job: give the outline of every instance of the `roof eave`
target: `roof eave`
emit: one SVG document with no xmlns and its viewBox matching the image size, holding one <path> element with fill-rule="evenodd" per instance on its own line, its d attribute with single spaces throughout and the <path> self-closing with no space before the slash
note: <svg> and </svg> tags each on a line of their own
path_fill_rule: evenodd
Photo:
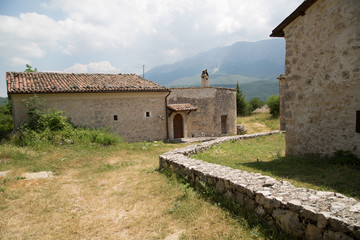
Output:
<svg viewBox="0 0 360 240">
<path fill-rule="evenodd" d="M 305 0 L 301 5 L 284 20 L 272 31 L 272 34 L 270 34 L 270 37 L 284 37 L 285 35 L 283 29 L 293 21 L 300 16 L 304 16 L 307 9 L 313 5 L 317 0 Z"/>
</svg>

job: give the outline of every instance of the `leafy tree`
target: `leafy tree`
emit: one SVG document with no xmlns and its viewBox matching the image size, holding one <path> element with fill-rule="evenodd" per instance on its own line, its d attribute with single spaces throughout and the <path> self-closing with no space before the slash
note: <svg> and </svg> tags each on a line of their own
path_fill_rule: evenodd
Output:
<svg viewBox="0 0 360 240">
<path fill-rule="evenodd" d="M 41 100 L 35 93 L 34 96 L 27 99 L 23 100 L 25 103 L 25 105 L 28 109 L 29 110 L 27 114 L 28 114 L 29 117 L 27 127 L 33 130 L 39 130 L 40 128 L 40 119 L 43 114 L 44 114 L 45 110 L 45 105 L 44 100 Z"/>
<path fill-rule="evenodd" d="M 12 114 L 11 103 L 9 100 L 8 103 L 5 105 L 1 105 L 0 108 L 0 139 L 6 138 L 12 131 L 13 129 L 13 121 Z"/>
<path fill-rule="evenodd" d="M 37 68 L 32 69 L 32 68 L 33 67 L 28 64 L 26 64 L 26 67 L 25 72 L 37 72 Z"/>
<path fill-rule="evenodd" d="M 270 110 L 270 115 L 271 113 L 272 117 L 278 117 L 280 113 L 280 100 L 278 95 L 271 95 L 267 100 L 267 104 Z"/>
<path fill-rule="evenodd" d="M 241 87 L 240 89 L 238 82 L 237 84 L 236 89 L 237 92 L 236 96 L 237 114 L 239 116 L 244 116 L 249 114 L 249 108 L 246 100 L 246 96 L 247 95 L 243 94 Z"/>
<path fill-rule="evenodd" d="M 256 97 L 254 98 L 252 98 L 248 103 L 249 107 L 249 111 L 252 112 L 258 108 L 263 106 L 264 104 L 265 106 L 265 102 L 261 100 L 259 99 L 261 98 Z"/>
</svg>

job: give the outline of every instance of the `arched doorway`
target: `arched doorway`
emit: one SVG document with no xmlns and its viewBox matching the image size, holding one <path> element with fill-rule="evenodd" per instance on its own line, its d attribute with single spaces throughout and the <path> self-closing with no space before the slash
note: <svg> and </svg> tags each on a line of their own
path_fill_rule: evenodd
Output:
<svg viewBox="0 0 360 240">
<path fill-rule="evenodd" d="M 183 117 L 179 113 L 175 115 L 173 119 L 174 138 L 182 138 L 184 137 L 183 122 Z"/>
</svg>

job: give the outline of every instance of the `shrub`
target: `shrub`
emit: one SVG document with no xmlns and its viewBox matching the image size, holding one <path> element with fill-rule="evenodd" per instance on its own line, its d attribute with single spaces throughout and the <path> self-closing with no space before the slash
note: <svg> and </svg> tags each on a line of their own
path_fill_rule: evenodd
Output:
<svg viewBox="0 0 360 240">
<path fill-rule="evenodd" d="M 254 98 L 252 98 L 248 103 L 250 113 L 251 112 L 252 112 L 258 108 L 263 106 L 264 104 L 265 106 L 265 102 L 261 100 L 259 99 L 261 98 L 256 97 Z"/>
<path fill-rule="evenodd" d="M 24 101 L 29 110 L 28 114 L 29 118 L 28 122 L 20 127 L 18 132 L 14 136 L 12 140 L 16 145 L 25 146 L 36 146 L 44 144 L 60 145 L 79 144 L 98 144 L 106 146 L 116 144 L 120 142 L 120 138 L 116 135 L 110 132 L 110 130 L 100 129 L 82 128 L 80 127 L 76 128 L 73 126 L 65 115 L 65 112 L 55 109 L 49 109 L 45 110 L 45 102 L 34 95 L 34 96 Z"/>
<path fill-rule="evenodd" d="M 12 132 L 13 128 L 13 120 L 11 110 L 11 104 L 9 100 L 8 103 L 5 105 L 1 105 L 0 108 L 0 139 L 4 139 L 5 138 Z"/>
<path fill-rule="evenodd" d="M 278 95 L 271 95 L 267 100 L 267 104 L 270 110 L 270 115 L 271 113 L 272 117 L 278 117 L 280 113 L 280 100 Z"/>
</svg>

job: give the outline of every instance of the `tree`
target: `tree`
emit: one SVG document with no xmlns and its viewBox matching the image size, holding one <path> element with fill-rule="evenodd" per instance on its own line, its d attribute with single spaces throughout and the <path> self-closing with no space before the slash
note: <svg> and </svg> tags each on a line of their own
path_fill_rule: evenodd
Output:
<svg viewBox="0 0 360 240">
<path fill-rule="evenodd" d="M 1 105 L 0 108 L 0 139 L 6 138 L 12 131 L 13 129 L 13 122 L 12 115 L 11 111 L 12 111 L 11 107 L 11 103 L 9 100 L 8 103 L 5 105 Z"/>
<path fill-rule="evenodd" d="M 26 67 L 25 72 L 37 72 L 37 68 L 32 69 L 32 68 L 33 67 L 28 64 L 26 64 Z"/>
<path fill-rule="evenodd" d="M 280 113 L 280 100 L 278 95 L 271 95 L 267 100 L 267 104 L 270 110 L 270 115 L 271 113 L 272 117 L 278 117 Z"/>
<path fill-rule="evenodd" d="M 254 98 L 252 98 L 248 103 L 249 107 L 249 111 L 252 112 L 258 108 L 263 106 L 264 104 L 265 106 L 265 102 L 261 100 L 259 99 L 261 98 L 256 97 Z"/>
<path fill-rule="evenodd" d="M 247 95 L 243 94 L 241 87 L 240 89 L 238 82 L 236 88 L 237 95 L 236 93 L 237 116 L 244 116 L 249 114 L 249 110 L 248 105 L 246 100 L 246 96 Z"/>
</svg>

